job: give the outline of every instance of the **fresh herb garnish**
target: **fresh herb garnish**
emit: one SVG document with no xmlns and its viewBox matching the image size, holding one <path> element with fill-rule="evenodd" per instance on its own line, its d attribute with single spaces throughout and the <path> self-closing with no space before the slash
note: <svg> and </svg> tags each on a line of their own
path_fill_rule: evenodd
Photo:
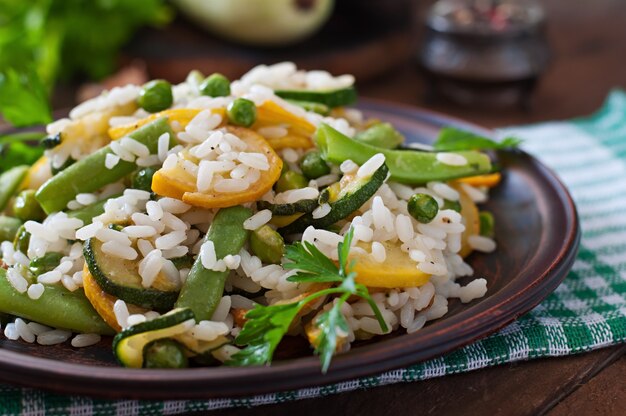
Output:
<svg viewBox="0 0 626 416">
<path fill-rule="evenodd" d="M 99 79 L 112 72 L 115 67 L 118 49 L 127 42 L 138 28 L 145 25 L 159 25 L 169 22 L 171 13 L 164 0 L 110 0 L 104 1 L 82 0 L 8 0 L 0 2 L 0 114 L 9 122 L 17 127 L 50 122 L 51 118 L 48 97 L 58 77 L 66 79 L 76 75 L 86 75 L 92 79 Z"/>
<path fill-rule="evenodd" d="M 440 151 L 480 150 L 516 148 L 521 142 L 521 140 L 513 137 L 507 137 L 498 142 L 482 136 L 463 130 L 451 127 L 446 127 L 441 129 L 438 137 L 433 146 L 435 150 Z"/>
<path fill-rule="evenodd" d="M 26 132 L 0 136 L 0 173 L 8 170 L 16 166 L 23 165 L 31 165 L 39 159 L 43 153 L 43 149 L 39 146 L 33 146 L 43 137 L 43 133 L 31 132 Z"/>
<path fill-rule="evenodd" d="M 267 306 L 258 305 L 246 314 L 247 321 L 235 341 L 236 345 L 247 345 L 233 357 L 226 364 L 241 366 L 270 364 L 275 350 L 299 312 L 309 303 L 318 298 L 330 295 L 339 295 L 338 299 L 330 309 L 318 315 L 313 323 L 319 331 L 315 341 L 315 353 L 319 355 L 323 373 L 327 371 L 337 347 L 339 335 L 348 333 L 349 329 L 347 321 L 341 312 L 341 306 L 351 296 L 357 296 L 366 300 L 374 312 L 382 330 L 388 332 L 388 327 L 379 309 L 364 285 L 355 282 L 356 272 L 350 272 L 351 266 L 347 263 L 353 235 L 353 230 L 351 227 L 338 247 L 338 266 L 314 245 L 308 242 L 297 242 L 287 247 L 285 256 L 292 262 L 285 264 L 284 268 L 298 271 L 287 280 L 295 282 L 319 283 L 326 282 L 338 283 L 340 285 L 318 291 L 297 302 L 288 304 Z"/>
</svg>

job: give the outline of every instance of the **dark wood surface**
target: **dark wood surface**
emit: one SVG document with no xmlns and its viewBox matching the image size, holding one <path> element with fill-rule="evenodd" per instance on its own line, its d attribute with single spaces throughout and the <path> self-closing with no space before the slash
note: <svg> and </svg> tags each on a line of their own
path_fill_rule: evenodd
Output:
<svg viewBox="0 0 626 416">
<path fill-rule="evenodd" d="M 546 415 L 553 416 L 626 415 L 626 346 L 622 345 L 571 357 L 544 359 L 507 365 L 418 382 L 380 387 L 322 398 L 247 409 L 217 411 L 211 414 L 222 416 L 267 415 L 399 415 Z M 565 119 L 589 114 L 598 109 L 611 89 L 617 87 L 626 88 L 626 2 L 622 0 L 598 0 L 591 2 L 560 0 L 543 0 L 548 19 L 548 36 L 553 52 L 551 65 L 541 79 L 533 97 L 530 111 L 524 112 L 517 109 L 488 110 L 465 108 L 443 103 L 429 104 L 424 101 L 425 83 L 412 63 L 359 87 L 363 95 L 431 108 L 490 127 L 524 124 L 549 120 Z"/>
</svg>

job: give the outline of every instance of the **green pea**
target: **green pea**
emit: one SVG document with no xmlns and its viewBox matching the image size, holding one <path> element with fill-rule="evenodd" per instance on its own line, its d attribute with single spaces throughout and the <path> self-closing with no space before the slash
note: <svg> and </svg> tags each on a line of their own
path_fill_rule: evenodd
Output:
<svg viewBox="0 0 626 416">
<path fill-rule="evenodd" d="M 237 98 L 227 106 L 227 111 L 228 119 L 232 124 L 249 127 L 256 121 L 256 114 L 257 112 L 255 104 L 250 100 L 243 98 Z"/>
<path fill-rule="evenodd" d="M 29 266 L 29 270 L 36 276 L 43 274 L 52 270 L 60 264 L 63 254 L 54 252 L 50 252 L 41 257 L 37 257 L 31 260 Z"/>
<path fill-rule="evenodd" d="M 176 341 L 169 339 L 160 339 L 148 344 L 144 349 L 144 368 L 188 368 L 188 360 L 185 354 L 184 347 Z"/>
<path fill-rule="evenodd" d="M 152 180 L 154 175 L 158 169 L 153 167 L 147 167 L 139 170 L 134 173 L 131 178 L 131 187 L 134 189 L 138 189 L 150 192 L 152 191 Z"/>
<path fill-rule="evenodd" d="M 223 75 L 218 73 L 214 73 L 208 77 L 202 82 L 200 83 L 199 88 L 201 94 L 206 96 L 215 97 L 227 96 L 230 95 L 230 81 Z"/>
<path fill-rule="evenodd" d="M 143 86 L 140 92 L 138 100 L 138 105 L 143 109 L 151 113 L 159 112 L 168 108 L 173 104 L 173 97 L 171 85 L 170 83 L 164 80 L 152 80 Z"/>
<path fill-rule="evenodd" d="M 40 221 L 45 219 L 46 215 L 35 197 L 36 190 L 24 190 L 15 199 L 13 206 L 13 212 L 16 217 L 23 221 L 33 220 L 34 221 Z"/>
<path fill-rule="evenodd" d="M 411 216 L 413 216 L 418 222 L 426 224 L 431 222 L 437 214 L 439 207 L 437 202 L 432 196 L 421 193 L 416 193 L 408 200 L 408 210 Z"/>
<path fill-rule="evenodd" d="M 450 209 L 460 213 L 462 208 L 460 202 L 458 201 L 453 201 L 445 199 L 444 202 L 442 209 Z"/>
<path fill-rule="evenodd" d="M 321 156 L 320 152 L 316 151 L 311 151 L 304 155 L 300 162 L 300 167 L 304 176 L 310 179 L 315 179 L 330 173 L 330 168 Z"/>
<path fill-rule="evenodd" d="M 480 231 L 480 235 L 488 237 L 493 238 L 495 234 L 494 229 L 495 223 L 493 215 L 487 211 L 482 211 L 479 213 Z"/>
<path fill-rule="evenodd" d="M 17 251 L 21 251 L 22 253 L 26 253 L 29 245 L 31 235 L 25 228 L 23 224 L 17 231 L 15 237 L 13 241 L 14 249 Z"/>
<path fill-rule="evenodd" d="M 303 175 L 293 171 L 288 171 L 281 174 L 281 175 L 276 183 L 275 188 L 276 192 L 284 192 L 288 190 L 304 188 L 308 185 L 308 180 Z"/>
<path fill-rule="evenodd" d="M 250 234 L 250 247 L 253 253 L 264 263 L 279 264 L 280 263 L 285 251 L 285 244 L 282 236 L 268 225 L 264 225 Z"/>
<path fill-rule="evenodd" d="M 13 241 L 22 223 L 19 219 L 7 216 L 0 215 L 0 242 L 5 241 Z"/>
</svg>

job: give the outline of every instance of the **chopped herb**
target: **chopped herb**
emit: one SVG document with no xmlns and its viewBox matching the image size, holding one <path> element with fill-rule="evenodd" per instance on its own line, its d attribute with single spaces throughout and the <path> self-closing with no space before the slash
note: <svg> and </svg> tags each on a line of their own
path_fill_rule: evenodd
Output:
<svg viewBox="0 0 626 416">
<path fill-rule="evenodd" d="M 513 137 L 507 137 L 498 142 L 483 136 L 477 135 L 467 131 L 451 127 L 446 127 L 441 130 L 437 139 L 433 145 L 434 149 L 438 151 L 480 150 L 501 149 L 516 148 L 521 142 L 521 140 Z"/>
<path fill-rule="evenodd" d="M 353 233 L 352 227 L 345 235 L 343 242 L 338 245 L 338 266 L 311 243 L 295 243 L 287 247 L 285 257 L 292 261 L 284 266 L 288 269 L 297 270 L 296 274 L 287 280 L 295 282 L 326 282 L 341 283 L 337 286 L 318 291 L 295 303 L 268 306 L 258 305 L 246 314 L 247 321 L 235 341 L 236 345 L 246 345 L 226 364 L 240 366 L 269 364 L 276 348 L 288 330 L 291 324 L 303 307 L 317 298 L 330 295 L 339 295 L 338 301 L 329 309 L 316 317 L 314 323 L 320 331 L 315 343 L 315 353 L 319 355 L 323 373 L 327 371 L 336 350 L 339 334 L 348 332 L 348 325 L 341 311 L 341 306 L 352 295 L 358 296 L 366 300 L 373 310 L 382 330 L 386 332 L 388 328 L 380 311 L 364 285 L 355 282 L 356 273 L 350 271 L 352 265 L 347 264 Z"/>
</svg>

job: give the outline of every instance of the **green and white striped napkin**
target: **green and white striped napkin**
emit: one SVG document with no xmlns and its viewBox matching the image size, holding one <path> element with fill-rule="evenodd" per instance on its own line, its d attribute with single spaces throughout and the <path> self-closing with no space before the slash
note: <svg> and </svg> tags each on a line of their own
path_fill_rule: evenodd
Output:
<svg viewBox="0 0 626 416">
<path fill-rule="evenodd" d="M 55 395 L 37 390 L 0 385 L 0 415 L 26 414 L 49 415 L 79 414 L 84 415 L 132 415 L 175 414 L 233 407 L 251 406 L 324 396 L 357 389 L 395 383 L 416 381 L 530 358 L 569 355 L 612 345 L 626 341 L 626 92 L 613 91 L 600 111 L 588 118 L 505 129 L 507 133 L 512 133 L 524 139 L 524 148 L 556 171 L 570 189 L 579 210 L 583 234 L 580 252 L 571 272 L 557 290 L 532 311 L 496 334 L 437 359 L 374 376 L 321 387 L 244 398 L 197 401 L 108 401 L 84 397 Z"/>
</svg>

